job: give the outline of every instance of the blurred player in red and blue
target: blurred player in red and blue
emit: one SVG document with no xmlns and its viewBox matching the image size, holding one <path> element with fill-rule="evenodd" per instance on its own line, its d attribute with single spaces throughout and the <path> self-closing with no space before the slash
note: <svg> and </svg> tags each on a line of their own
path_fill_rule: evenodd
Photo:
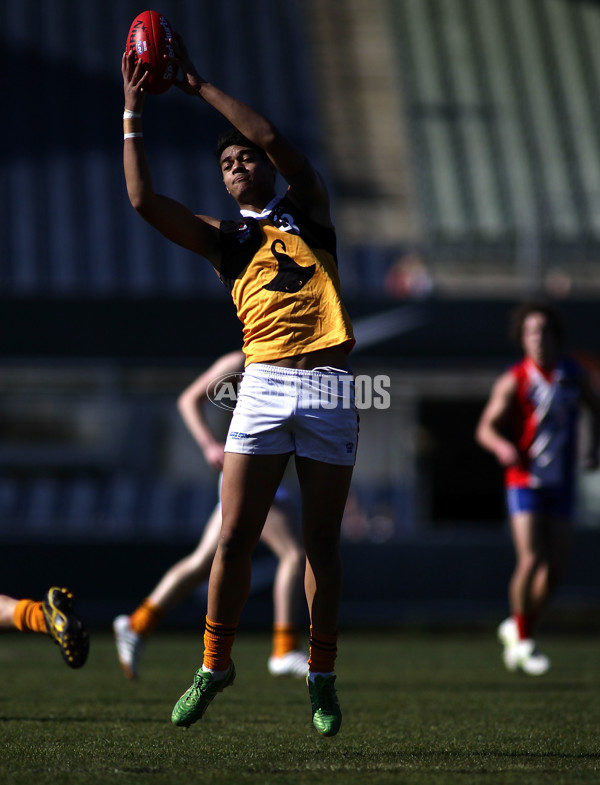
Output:
<svg viewBox="0 0 600 785">
<path fill-rule="evenodd" d="M 511 615 L 499 626 L 498 635 L 504 647 L 503 660 L 508 670 L 541 676 L 550 669 L 550 660 L 537 649 L 533 635 L 534 629 L 550 597 L 561 581 L 568 562 L 574 514 L 578 421 L 582 402 L 590 408 L 591 431 L 584 463 L 587 469 L 597 469 L 600 426 L 600 400 L 594 390 L 583 367 L 573 359 L 562 354 L 563 327 L 557 312 L 545 303 L 530 302 L 519 306 L 513 314 L 513 337 L 523 350 L 523 358 L 498 378 L 477 427 L 476 438 L 480 445 L 494 454 L 505 471 L 506 495 L 516 559 L 516 565 L 509 584 L 509 600 Z"/>
</svg>

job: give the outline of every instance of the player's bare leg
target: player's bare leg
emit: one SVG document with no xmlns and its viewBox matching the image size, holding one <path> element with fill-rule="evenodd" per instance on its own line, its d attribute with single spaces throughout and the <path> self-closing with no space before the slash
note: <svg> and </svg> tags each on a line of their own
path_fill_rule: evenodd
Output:
<svg viewBox="0 0 600 785">
<path fill-rule="evenodd" d="M 0 629 L 8 630 L 11 629 L 15 629 L 14 618 L 14 612 L 18 602 L 18 600 L 6 595 L 0 595 Z"/>
<path fill-rule="evenodd" d="M 290 512 L 278 506 L 272 506 L 268 514 L 262 533 L 261 539 L 278 558 L 278 562 L 273 589 L 274 619 L 273 649 L 268 662 L 269 672 L 275 676 L 291 676 L 304 678 L 308 669 L 308 657 L 306 652 L 300 649 L 298 641 L 297 621 L 302 598 L 306 559 L 300 536 L 299 527 Z"/>
<path fill-rule="evenodd" d="M 511 525 L 516 561 L 515 567 L 509 586 L 509 597 L 512 617 L 501 625 L 499 635 L 504 645 L 503 659 L 506 667 L 511 671 L 520 670 L 531 675 L 543 675 L 550 667 L 550 660 L 538 651 L 533 638 L 533 628 L 538 617 L 547 602 L 549 594 L 549 575 L 547 551 L 545 545 L 545 522 L 541 516 L 531 512 L 521 512 L 511 516 Z"/>
<path fill-rule="evenodd" d="M 343 571 L 340 550 L 340 533 L 341 523 L 352 475 L 353 467 L 328 464 L 296 456 L 296 462 L 302 497 L 302 517 L 304 540 L 307 560 L 305 587 L 311 622 L 311 639 L 308 682 L 314 726 L 321 735 L 334 736 L 340 728 L 342 715 L 335 688 L 334 664 L 337 653 L 337 640 L 339 609 L 341 598 Z"/>
<path fill-rule="evenodd" d="M 139 677 L 139 662 L 147 635 L 152 632 L 161 619 L 174 607 L 188 596 L 198 586 L 208 579 L 214 555 L 218 542 L 221 523 L 221 507 L 217 504 L 206 525 L 202 537 L 194 551 L 172 566 L 164 575 L 150 594 L 132 615 L 120 615 L 113 621 L 113 627 L 119 663 L 127 678 L 134 680 Z"/>
<path fill-rule="evenodd" d="M 207 614 L 210 619 L 231 625 L 237 625 L 241 611 L 247 599 L 250 586 L 252 553 L 260 538 L 265 521 L 289 459 L 289 455 L 247 455 L 226 453 L 222 486 L 222 525 L 217 549 L 210 574 Z"/>
<path fill-rule="evenodd" d="M 169 611 L 190 595 L 192 591 L 208 579 L 219 538 L 221 527 L 221 508 L 218 504 L 213 511 L 202 534 L 202 538 L 193 552 L 179 561 L 168 570 L 148 597 L 149 601 L 162 609 L 165 613 Z"/>
<path fill-rule="evenodd" d="M 234 681 L 236 675 L 231 652 L 240 615 L 249 593 L 251 574 L 251 559 L 288 460 L 288 455 L 261 456 L 226 453 L 222 486 L 222 524 L 219 542 L 210 574 L 203 665 L 196 672 L 192 686 L 177 700 L 172 713 L 172 722 L 181 727 L 187 727 L 201 718 L 215 696 Z"/>
</svg>

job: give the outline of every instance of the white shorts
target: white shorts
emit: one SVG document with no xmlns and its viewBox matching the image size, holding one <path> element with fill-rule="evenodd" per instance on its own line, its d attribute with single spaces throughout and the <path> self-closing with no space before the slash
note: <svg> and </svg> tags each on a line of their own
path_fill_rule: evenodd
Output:
<svg viewBox="0 0 600 785">
<path fill-rule="evenodd" d="M 331 368 L 321 368 L 310 370 L 300 370 L 258 363 L 253 363 L 246 367 L 238 392 L 237 402 L 230 425 L 225 447 L 225 452 L 267 455 L 294 453 L 299 456 L 337 465 L 355 465 L 358 437 L 358 418 L 354 396 L 354 381 L 351 373 Z"/>
</svg>

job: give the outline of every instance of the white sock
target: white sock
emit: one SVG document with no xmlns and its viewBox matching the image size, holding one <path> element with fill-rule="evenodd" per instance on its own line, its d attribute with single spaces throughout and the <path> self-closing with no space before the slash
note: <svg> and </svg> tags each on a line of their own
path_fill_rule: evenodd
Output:
<svg viewBox="0 0 600 785">
<path fill-rule="evenodd" d="M 202 672 L 210 672 L 215 680 L 223 679 L 227 674 L 229 672 L 230 668 L 223 670 L 216 670 L 205 667 L 203 663 L 202 668 Z"/>
</svg>

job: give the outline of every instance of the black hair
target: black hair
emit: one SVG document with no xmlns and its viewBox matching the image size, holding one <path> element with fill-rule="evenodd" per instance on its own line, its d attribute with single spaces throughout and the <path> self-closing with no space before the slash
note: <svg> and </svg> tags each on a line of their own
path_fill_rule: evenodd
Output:
<svg viewBox="0 0 600 785">
<path fill-rule="evenodd" d="M 522 346 L 522 332 L 525 319 L 532 313 L 541 313 L 546 316 L 548 325 L 552 331 L 558 343 L 561 344 L 564 336 L 564 326 L 557 310 L 545 301 L 528 301 L 515 308 L 511 315 L 510 328 L 510 334 L 513 341 L 520 347 Z"/>
<path fill-rule="evenodd" d="M 257 150 L 265 160 L 269 160 L 266 152 L 260 147 L 248 139 L 235 127 L 232 127 L 224 131 L 219 135 L 215 152 L 216 161 L 220 165 L 221 155 L 226 148 L 233 145 L 251 148 Z"/>
</svg>

